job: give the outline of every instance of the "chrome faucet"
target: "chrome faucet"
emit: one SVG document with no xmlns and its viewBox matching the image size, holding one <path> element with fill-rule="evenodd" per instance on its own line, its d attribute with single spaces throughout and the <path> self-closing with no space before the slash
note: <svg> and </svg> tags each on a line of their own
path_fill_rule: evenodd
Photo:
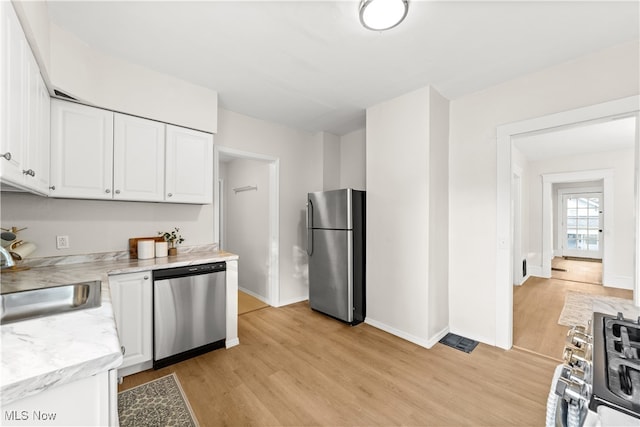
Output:
<svg viewBox="0 0 640 427">
<path fill-rule="evenodd" d="M 13 258 L 9 252 L 3 247 L 0 246 L 0 253 L 2 258 L 3 258 L 1 266 L 2 269 L 8 268 L 14 266 L 15 266 L 15 262 Z"/>
</svg>

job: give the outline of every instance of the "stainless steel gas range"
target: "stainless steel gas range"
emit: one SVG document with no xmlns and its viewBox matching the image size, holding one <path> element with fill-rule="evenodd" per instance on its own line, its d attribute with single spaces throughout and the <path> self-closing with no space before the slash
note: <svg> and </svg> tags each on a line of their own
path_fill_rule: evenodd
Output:
<svg viewBox="0 0 640 427">
<path fill-rule="evenodd" d="M 552 382 L 547 407 L 546 427 L 557 426 L 640 426 L 640 318 L 633 320 L 624 318 L 621 312 L 616 316 L 595 312 L 589 327 L 576 326 L 569 330 L 563 355 L 564 363 L 557 367 Z"/>
</svg>

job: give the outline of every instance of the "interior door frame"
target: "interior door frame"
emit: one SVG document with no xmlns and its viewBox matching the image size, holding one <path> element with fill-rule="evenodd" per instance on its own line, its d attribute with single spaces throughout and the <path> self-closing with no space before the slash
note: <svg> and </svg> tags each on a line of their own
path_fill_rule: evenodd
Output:
<svg viewBox="0 0 640 427">
<path fill-rule="evenodd" d="M 269 257 L 268 268 L 267 303 L 274 307 L 280 307 L 280 294 L 279 271 L 280 260 L 279 253 L 279 175 L 280 163 L 279 158 L 234 149 L 217 145 L 214 145 L 214 181 L 217 185 L 214 185 L 214 241 L 219 243 L 221 234 L 220 226 L 221 214 L 219 209 L 223 197 L 220 193 L 220 189 L 217 184 L 221 178 L 219 172 L 221 155 L 244 159 L 268 162 L 269 166 L 269 234 L 268 249 Z"/>
<path fill-rule="evenodd" d="M 640 175 L 638 171 L 640 164 L 640 144 L 638 140 L 640 125 L 640 95 L 628 97 L 572 110 L 497 126 L 497 168 L 496 185 L 497 189 L 496 212 L 496 237 L 495 336 L 495 345 L 501 348 L 511 349 L 513 341 L 513 245 L 511 209 L 512 199 L 512 176 L 513 172 L 512 151 L 512 137 L 520 134 L 563 127 L 591 121 L 621 117 L 636 117 L 635 166 L 635 215 L 637 219 L 640 212 Z M 640 305 L 640 296 L 638 290 L 640 279 L 640 222 L 636 220 L 634 261 L 635 265 L 634 280 L 634 305 Z"/>
<path fill-rule="evenodd" d="M 607 267 L 608 263 L 613 257 L 612 250 L 615 246 L 614 213 L 614 174 L 612 169 L 601 169 L 562 173 L 543 174 L 542 178 L 543 182 L 543 194 L 542 199 L 543 213 L 542 230 L 543 234 L 542 245 L 542 277 L 551 278 L 551 262 L 554 255 L 553 246 L 553 214 L 552 209 L 553 199 L 552 185 L 556 183 L 585 182 L 603 180 L 603 186 L 602 192 L 604 201 L 603 209 L 605 213 L 603 228 L 606 234 L 605 240 L 610 243 L 604 245 L 602 255 L 603 277 L 603 283 L 608 283 L 612 281 Z"/>
</svg>

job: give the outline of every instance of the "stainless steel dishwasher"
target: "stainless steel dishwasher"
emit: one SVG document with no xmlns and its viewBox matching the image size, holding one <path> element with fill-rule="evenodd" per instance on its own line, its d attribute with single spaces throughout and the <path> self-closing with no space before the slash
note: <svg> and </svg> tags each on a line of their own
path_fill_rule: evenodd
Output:
<svg viewBox="0 0 640 427">
<path fill-rule="evenodd" d="M 153 291 L 154 356 L 153 367 L 157 369 L 218 348 L 224 347 L 226 335 L 226 262 L 213 263 L 158 270 L 153 271 L 154 286 Z"/>
</svg>

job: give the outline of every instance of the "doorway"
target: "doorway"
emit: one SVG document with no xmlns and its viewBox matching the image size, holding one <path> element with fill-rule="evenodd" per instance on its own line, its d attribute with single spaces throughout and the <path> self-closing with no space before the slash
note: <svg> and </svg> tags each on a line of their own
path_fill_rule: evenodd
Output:
<svg viewBox="0 0 640 427">
<path fill-rule="evenodd" d="M 214 148 L 215 179 L 214 206 L 214 238 L 221 250 L 235 251 L 240 257 L 239 267 L 239 289 L 271 306 L 279 307 L 279 190 L 279 159 L 273 157 L 218 146 Z"/>
<path fill-rule="evenodd" d="M 512 137 L 532 132 L 545 132 L 595 120 L 610 120 L 614 118 L 631 117 L 635 118 L 635 153 L 636 171 L 632 179 L 637 188 L 640 187 L 640 178 L 637 172 L 639 160 L 638 138 L 639 114 L 640 96 L 633 96 L 627 98 L 587 107 L 501 126 L 497 130 L 497 234 L 496 257 L 496 346 L 507 349 L 511 348 L 513 343 L 513 257 L 512 178 Z M 627 232 L 636 237 L 633 246 L 633 275 L 631 279 L 634 292 L 634 301 L 637 306 L 640 302 L 640 296 L 637 291 L 640 279 L 640 225 L 636 221 Z M 636 218 L 640 209 L 640 199 L 637 194 L 632 202 Z M 542 238 L 551 240 L 553 234 L 545 228 Z M 546 253 L 542 258 L 547 260 L 549 271 L 551 267 L 551 253 Z M 543 217 L 548 216 L 547 210 L 543 210 Z"/>
<path fill-rule="evenodd" d="M 558 244 L 560 257 L 584 258 L 602 260 L 604 240 L 603 201 L 603 193 L 598 191 L 587 192 L 563 191 L 559 190 L 558 195 L 558 232 L 556 237 Z"/>
</svg>

